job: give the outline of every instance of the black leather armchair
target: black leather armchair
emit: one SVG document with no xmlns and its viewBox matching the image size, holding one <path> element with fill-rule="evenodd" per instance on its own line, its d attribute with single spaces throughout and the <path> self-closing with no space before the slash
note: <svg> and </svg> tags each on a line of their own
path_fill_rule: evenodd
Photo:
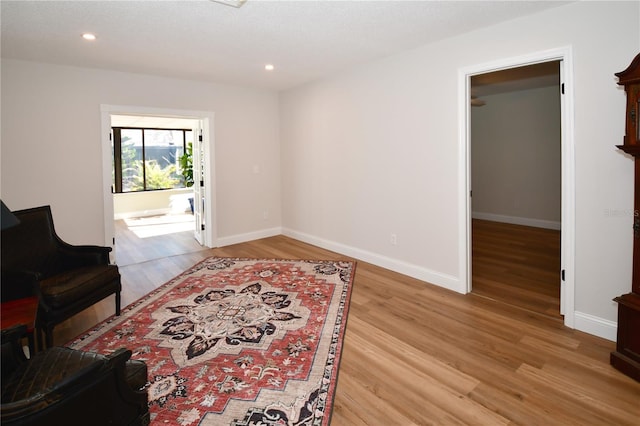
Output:
<svg viewBox="0 0 640 426">
<path fill-rule="evenodd" d="M 147 381 L 147 368 L 144 362 L 130 359 L 131 351 L 121 348 L 107 356 L 63 347 L 53 347 L 37 353 L 30 359 L 26 359 L 20 345 L 20 337 L 24 332 L 24 325 L 2 331 L 2 356 L 1 408 L 0 421 L 2 425 L 91 425 L 95 426 L 110 425 L 149 425 L 148 395 L 144 387 Z"/>
<path fill-rule="evenodd" d="M 36 325 L 38 329 L 44 331 L 47 347 L 53 346 L 53 329 L 58 324 L 110 295 L 115 294 L 116 315 L 120 314 L 121 304 L 120 300 L 121 284 L 120 275 L 116 265 L 109 264 L 110 247 L 70 245 L 59 238 L 55 232 L 50 205 L 12 212 L 21 221 L 18 225 L 2 231 L 1 240 L 1 264 L 2 274 L 1 289 L 2 301 L 13 300 L 35 294 L 40 299 Z"/>
</svg>

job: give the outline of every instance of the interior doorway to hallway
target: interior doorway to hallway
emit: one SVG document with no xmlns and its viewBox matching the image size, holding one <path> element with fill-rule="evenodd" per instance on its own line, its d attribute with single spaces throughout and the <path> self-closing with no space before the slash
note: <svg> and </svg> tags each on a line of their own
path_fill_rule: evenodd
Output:
<svg viewBox="0 0 640 426">
<path fill-rule="evenodd" d="M 459 71 L 460 105 L 460 132 L 461 138 L 460 163 L 460 202 L 463 207 L 460 218 L 461 244 L 467 248 L 460 256 L 460 276 L 464 278 L 467 293 L 473 289 L 473 229 L 480 221 L 509 222 L 506 218 L 520 216 L 529 219 L 537 219 L 532 222 L 511 221 L 509 226 L 524 226 L 533 229 L 549 228 L 558 234 L 560 249 L 560 261 L 555 260 L 555 281 L 560 287 L 560 297 L 559 310 L 564 317 L 564 325 L 574 328 L 575 314 L 574 274 L 575 266 L 574 256 L 575 186 L 573 125 L 573 63 L 571 47 L 564 47 L 467 67 Z M 560 209 L 559 219 L 530 214 L 497 210 L 481 211 L 475 203 L 483 188 L 476 188 L 477 178 L 474 174 L 472 158 L 476 137 L 472 131 L 473 104 L 485 104 L 484 108 L 489 105 L 488 96 L 482 97 L 473 89 L 472 81 L 474 77 L 495 72 L 515 69 L 549 62 L 558 67 L 559 78 L 556 89 L 559 100 L 560 129 L 559 166 L 560 183 L 555 186 L 559 187 Z M 510 208 L 533 209 L 527 197 L 533 189 L 525 186 L 518 189 L 515 186 L 506 191 L 519 196 L 510 200 Z M 513 169 L 523 168 L 524 162 L 531 162 L 536 154 L 535 149 L 532 154 L 519 153 L 506 164 Z M 512 137 L 516 139 L 529 134 L 518 129 Z M 506 156 L 506 150 L 497 150 L 494 156 Z M 541 173 L 527 181 L 535 183 L 541 177 Z M 499 196 L 501 191 L 490 191 L 490 196 Z M 514 179 L 507 179 L 502 183 L 515 184 Z M 510 256 L 516 256 L 515 250 L 508 250 Z M 516 109 L 516 113 L 528 114 L 524 110 Z M 528 144 L 535 146 L 535 141 Z"/>
<path fill-rule="evenodd" d="M 561 174 L 561 93 L 559 60 L 475 75 L 471 77 L 471 106 L 470 149 L 471 153 L 472 273 L 472 293 L 539 314 L 560 318 Z"/>
</svg>

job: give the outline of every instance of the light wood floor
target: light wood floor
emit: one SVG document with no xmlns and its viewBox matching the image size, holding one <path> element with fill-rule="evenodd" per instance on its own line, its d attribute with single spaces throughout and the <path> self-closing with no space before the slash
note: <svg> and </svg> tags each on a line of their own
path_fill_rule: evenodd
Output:
<svg viewBox="0 0 640 426">
<path fill-rule="evenodd" d="M 511 424 L 536 425 L 640 425 L 640 384 L 609 366 L 609 353 L 615 347 L 612 342 L 565 328 L 557 318 L 512 305 L 478 294 L 461 295 L 363 262 L 358 262 L 349 314 L 331 425 L 430 425 L 453 424 L 488 425 Z M 198 250 L 121 266 L 124 286 L 123 306 L 132 302 L 207 256 L 275 258 L 337 259 L 346 257 L 284 237 L 279 236 L 217 249 Z M 114 312 L 114 303 L 110 298 L 56 328 L 56 342 L 64 343 Z M 169 247 L 172 243 L 169 236 L 163 244 Z"/>
<path fill-rule="evenodd" d="M 472 290 L 475 294 L 561 320 L 560 311 L 560 231 L 474 219 L 472 223 Z"/>
</svg>

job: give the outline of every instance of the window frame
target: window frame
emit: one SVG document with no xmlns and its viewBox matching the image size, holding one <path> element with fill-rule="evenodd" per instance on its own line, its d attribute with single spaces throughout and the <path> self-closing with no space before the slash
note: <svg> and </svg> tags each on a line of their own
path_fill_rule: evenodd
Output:
<svg viewBox="0 0 640 426">
<path fill-rule="evenodd" d="M 182 187 L 166 188 L 157 188 L 147 189 L 145 150 L 145 130 L 166 131 L 182 131 L 182 143 L 183 153 L 186 152 L 187 144 L 187 140 L 186 136 L 187 132 L 193 132 L 193 129 L 181 128 L 166 128 L 146 127 L 124 126 L 112 126 L 111 129 L 113 137 L 112 143 L 113 175 L 113 193 L 119 194 L 123 193 L 135 193 L 155 191 L 160 191 L 183 188 Z M 143 174 L 142 179 L 144 189 L 131 191 L 123 191 L 122 186 L 122 141 L 121 130 L 140 130 L 142 134 L 142 146 L 141 150 L 142 158 L 142 170 Z"/>
</svg>

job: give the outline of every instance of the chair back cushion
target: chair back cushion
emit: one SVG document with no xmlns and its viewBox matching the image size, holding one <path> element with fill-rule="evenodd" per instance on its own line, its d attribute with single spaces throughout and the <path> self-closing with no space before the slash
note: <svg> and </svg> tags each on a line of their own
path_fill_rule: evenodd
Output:
<svg viewBox="0 0 640 426">
<path fill-rule="evenodd" d="M 50 205 L 12 212 L 21 221 L 18 225 L 2 231 L 1 240 L 1 258 L 3 270 L 24 270 L 36 272 L 46 277 L 55 274 L 60 263 L 57 254 L 58 237 L 55 233 Z"/>
</svg>

